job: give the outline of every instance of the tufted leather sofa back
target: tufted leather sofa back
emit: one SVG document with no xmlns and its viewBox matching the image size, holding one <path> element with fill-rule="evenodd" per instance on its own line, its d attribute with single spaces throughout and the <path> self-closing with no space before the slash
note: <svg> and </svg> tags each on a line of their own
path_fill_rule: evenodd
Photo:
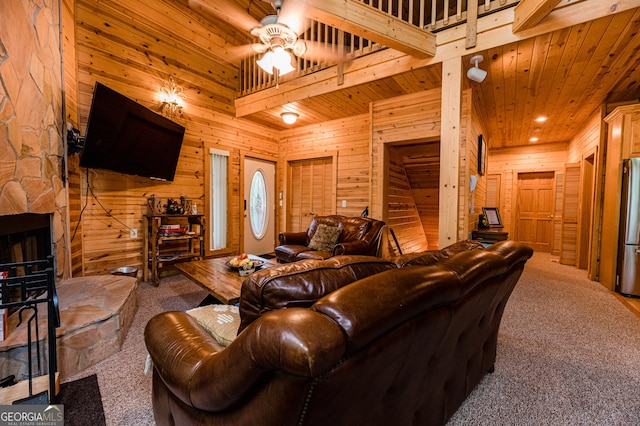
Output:
<svg viewBox="0 0 640 426">
<path fill-rule="evenodd" d="M 318 301 L 312 308 L 339 324 L 345 335 L 345 350 L 342 361 L 316 380 L 306 413 L 314 419 L 309 424 L 361 424 L 440 425 L 445 423 L 488 371 L 492 370 L 496 355 L 498 329 L 505 305 L 521 273 L 525 262 L 531 254 L 530 249 L 519 248 L 514 252 L 507 249 L 508 258 L 491 249 L 463 252 L 432 266 L 408 267 L 366 278 L 341 289 Z M 337 395 L 356 395 L 348 409 Z"/>
<path fill-rule="evenodd" d="M 384 271 L 396 268 L 396 263 L 369 256 L 349 255 L 343 255 L 324 260 L 303 260 L 295 263 L 283 264 L 260 271 L 252 275 L 244 281 L 241 289 L 240 308 L 241 323 L 238 332 L 239 333 L 260 316 L 267 312 L 284 308 L 301 307 L 308 308 L 319 299 L 335 290 L 360 279 Z"/>
</svg>

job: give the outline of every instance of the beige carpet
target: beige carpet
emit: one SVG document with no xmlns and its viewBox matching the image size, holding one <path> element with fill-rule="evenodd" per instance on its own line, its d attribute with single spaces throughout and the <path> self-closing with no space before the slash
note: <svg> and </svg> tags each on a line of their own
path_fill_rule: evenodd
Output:
<svg viewBox="0 0 640 426">
<path fill-rule="evenodd" d="M 584 271 L 554 263 L 549 255 L 537 253 L 527 264 L 525 271 L 506 307 L 499 335 L 496 368 L 493 374 L 487 375 L 450 421 L 450 425 L 627 425 L 640 424 L 640 319 L 627 309 L 614 295 L 599 284 L 589 280 Z"/>
<path fill-rule="evenodd" d="M 450 421 L 451 425 L 618 425 L 638 424 L 640 417 L 640 320 L 607 290 L 586 278 L 585 272 L 555 263 L 550 255 L 537 253 L 530 261 L 506 308 L 499 336 L 496 370 L 484 379 Z M 144 325 L 153 314 L 167 310 L 184 310 L 196 306 L 207 294 L 182 276 L 163 278 L 158 289 L 144 282 L 139 285 L 139 309 L 121 352 L 69 379 L 75 379 L 97 373 L 101 391 L 107 425 L 154 425 L 151 404 L 151 376 L 142 374 L 146 355 L 143 337 Z"/>
</svg>

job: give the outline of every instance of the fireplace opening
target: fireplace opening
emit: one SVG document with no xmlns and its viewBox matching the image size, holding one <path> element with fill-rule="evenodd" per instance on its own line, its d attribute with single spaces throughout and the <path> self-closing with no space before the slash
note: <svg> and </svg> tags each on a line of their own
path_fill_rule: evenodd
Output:
<svg viewBox="0 0 640 426">
<path fill-rule="evenodd" d="M 53 254 L 51 230 L 51 214 L 32 214 L 24 214 L 0 216 L 0 264 L 6 264 L 42 260 Z M 19 288 L 15 288 L 8 293 L 8 302 L 20 301 L 20 296 Z M 21 276 L 26 274 L 24 267 L 17 267 L 14 275 Z M 9 315 L 16 311 L 17 307 L 9 308 Z M 33 271 L 41 269 L 36 266 Z"/>
<path fill-rule="evenodd" d="M 13 263 L 46 259 L 52 252 L 51 221 L 51 214 L 28 214 L 0 216 L 0 264 Z"/>
</svg>

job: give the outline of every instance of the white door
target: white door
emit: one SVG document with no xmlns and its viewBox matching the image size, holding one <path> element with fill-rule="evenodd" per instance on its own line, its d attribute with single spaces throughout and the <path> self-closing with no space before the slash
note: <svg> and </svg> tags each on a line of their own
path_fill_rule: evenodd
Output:
<svg viewBox="0 0 640 426">
<path fill-rule="evenodd" d="M 273 253 L 275 245 L 275 163 L 246 157 L 244 163 L 244 252 L 257 255 Z"/>
</svg>

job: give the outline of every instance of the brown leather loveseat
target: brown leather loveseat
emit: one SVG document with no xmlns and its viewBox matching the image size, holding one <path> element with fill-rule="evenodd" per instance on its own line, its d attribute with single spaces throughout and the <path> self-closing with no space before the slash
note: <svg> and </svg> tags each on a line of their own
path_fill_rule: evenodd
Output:
<svg viewBox="0 0 640 426">
<path fill-rule="evenodd" d="M 429 266 L 409 266 L 397 268 L 394 263 L 349 256 L 331 259 L 333 266 L 326 265 L 328 280 L 312 265 L 309 281 L 302 278 L 305 261 L 281 266 L 284 278 L 277 284 L 270 268 L 252 276 L 252 288 L 244 289 L 240 300 L 252 292 L 253 302 L 245 307 L 255 316 L 226 348 L 222 348 L 191 316 L 183 312 L 167 312 L 151 318 L 145 330 L 145 340 L 153 362 L 153 403 L 156 422 L 160 425 L 328 425 L 442 425 L 447 421 L 486 373 L 492 371 L 496 356 L 498 330 L 505 305 L 533 250 L 514 241 L 503 241 L 484 249 L 463 251 Z M 300 284 L 310 287 L 325 286 L 329 293 L 315 302 L 304 299 Z M 287 290 L 294 291 L 293 304 L 284 309 L 272 310 L 284 302 Z M 256 300 L 269 300 L 270 310 Z M 373 275 L 365 271 L 372 267 Z"/>
<path fill-rule="evenodd" d="M 287 263 L 305 259 L 326 259 L 336 255 L 354 254 L 376 256 L 379 250 L 382 232 L 385 222 L 363 217 L 350 217 L 338 215 L 315 216 L 306 232 L 282 232 L 278 235 L 280 244 L 275 249 L 276 259 L 281 263 Z M 330 233 L 332 229 L 338 232 L 333 234 L 334 239 L 315 241 L 326 231 Z"/>
</svg>

